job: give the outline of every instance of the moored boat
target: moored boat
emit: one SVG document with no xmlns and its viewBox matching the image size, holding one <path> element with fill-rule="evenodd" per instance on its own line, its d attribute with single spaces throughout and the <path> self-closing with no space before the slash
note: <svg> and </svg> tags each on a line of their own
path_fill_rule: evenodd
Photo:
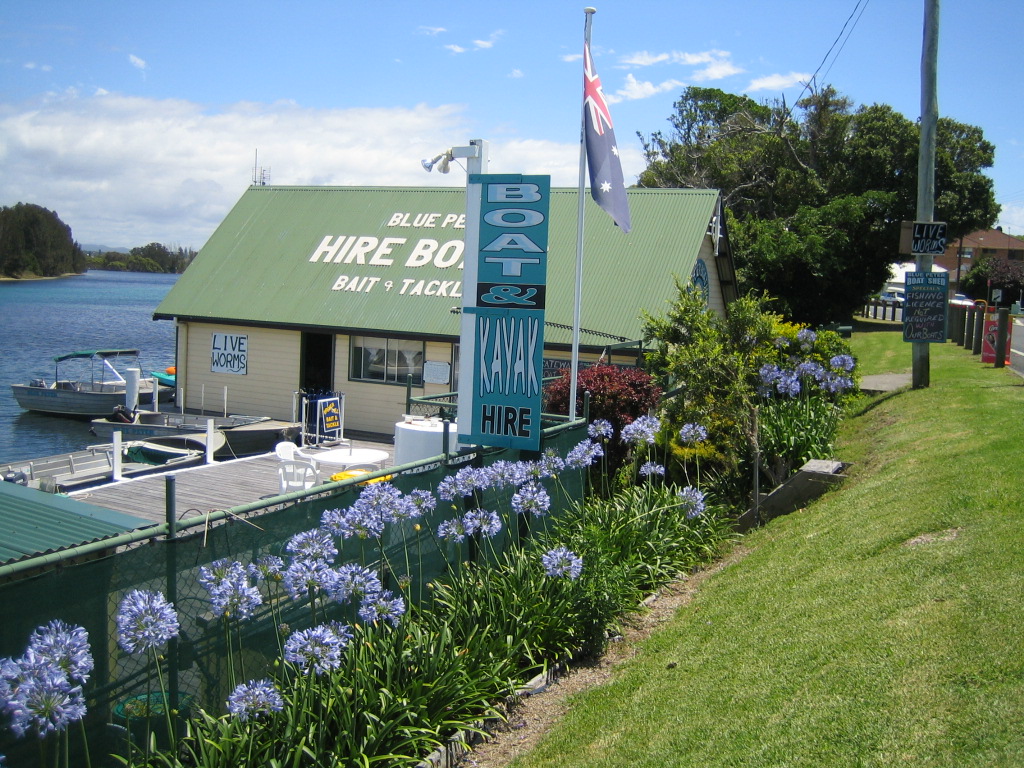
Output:
<svg viewBox="0 0 1024 768">
<path fill-rule="evenodd" d="M 215 453 L 218 459 L 248 456 L 272 451 L 277 442 L 294 440 L 299 434 L 301 424 L 276 420 L 269 417 L 236 415 L 216 416 L 175 412 L 142 411 L 130 412 L 123 408 L 116 408 L 108 417 L 92 419 L 90 431 L 101 440 L 112 440 L 114 431 L 120 431 L 124 440 L 144 440 L 164 436 L 205 433 L 211 420 L 214 431 L 222 433 L 226 443 Z"/>
<path fill-rule="evenodd" d="M 54 357 L 55 373 L 53 381 L 35 379 L 26 384 L 11 384 L 12 393 L 21 408 L 26 410 L 49 414 L 82 418 L 94 418 L 108 414 L 118 405 L 124 405 L 128 394 L 128 382 L 115 363 L 126 369 L 139 368 L 139 349 L 106 349 L 78 351 Z M 174 388 L 159 387 L 154 377 L 139 377 L 137 397 L 140 403 L 151 403 L 155 391 L 159 401 L 170 401 L 174 395 Z"/>
<path fill-rule="evenodd" d="M 121 444 L 119 462 L 114 443 L 93 445 L 81 450 L 50 456 L 7 463 L 0 466 L 0 480 L 27 486 L 53 493 L 60 493 L 96 486 L 113 480 L 116 471 L 123 478 L 143 476 L 201 464 L 206 460 L 206 435 L 182 435 L 157 438 L 151 440 L 127 441 Z M 223 435 L 214 432 L 214 440 L 211 444 L 215 452 L 223 446 Z"/>
</svg>

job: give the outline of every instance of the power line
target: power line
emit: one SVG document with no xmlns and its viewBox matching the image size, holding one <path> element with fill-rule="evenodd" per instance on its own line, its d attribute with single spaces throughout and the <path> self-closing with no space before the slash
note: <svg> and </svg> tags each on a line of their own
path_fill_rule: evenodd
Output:
<svg viewBox="0 0 1024 768">
<path fill-rule="evenodd" d="M 798 102 L 816 79 L 818 74 L 842 39 L 842 43 L 826 73 L 828 73 L 845 46 L 846 42 L 852 34 L 864 12 L 870 0 L 857 0 L 853 9 L 843 25 L 840 31 L 815 71 L 796 99 L 794 105 Z M 853 19 L 853 25 L 847 34 L 847 28 Z"/>
</svg>

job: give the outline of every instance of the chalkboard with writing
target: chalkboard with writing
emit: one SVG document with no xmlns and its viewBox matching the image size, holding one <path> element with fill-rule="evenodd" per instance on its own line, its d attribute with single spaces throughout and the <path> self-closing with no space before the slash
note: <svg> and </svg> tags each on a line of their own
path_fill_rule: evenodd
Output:
<svg viewBox="0 0 1024 768">
<path fill-rule="evenodd" d="M 947 307 L 948 273 L 908 272 L 906 276 L 906 290 L 903 317 L 903 341 L 908 342 L 945 342 L 947 337 Z"/>
</svg>

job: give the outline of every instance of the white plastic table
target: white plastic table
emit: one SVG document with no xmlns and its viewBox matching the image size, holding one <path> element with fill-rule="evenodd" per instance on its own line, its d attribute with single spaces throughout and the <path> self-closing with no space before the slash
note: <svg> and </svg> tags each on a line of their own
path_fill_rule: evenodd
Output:
<svg viewBox="0 0 1024 768">
<path fill-rule="evenodd" d="M 367 448 L 338 448 L 329 450 L 307 454 L 317 462 L 326 464 L 344 466 L 355 464 L 379 464 L 390 456 L 387 451 Z"/>
</svg>

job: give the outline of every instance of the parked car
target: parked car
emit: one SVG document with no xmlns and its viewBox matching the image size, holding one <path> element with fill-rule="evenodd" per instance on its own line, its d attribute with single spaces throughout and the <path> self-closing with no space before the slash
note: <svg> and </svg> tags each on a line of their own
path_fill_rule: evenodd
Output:
<svg viewBox="0 0 1024 768">
<path fill-rule="evenodd" d="M 899 305 L 903 305 L 905 300 L 905 295 L 903 291 L 897 290 L 889 290 L 891 291 L 886 291 L 880 294 L 879 300 L 885 302 L 894 303 Z"/>
<path fill-rule="evenodd" d="M 974 301 L 970 299 L 964 294 L 960 293 L 956 293 L 949 301 L 949 306 L 957 306 L 974 307 Z"/>
</svg>

